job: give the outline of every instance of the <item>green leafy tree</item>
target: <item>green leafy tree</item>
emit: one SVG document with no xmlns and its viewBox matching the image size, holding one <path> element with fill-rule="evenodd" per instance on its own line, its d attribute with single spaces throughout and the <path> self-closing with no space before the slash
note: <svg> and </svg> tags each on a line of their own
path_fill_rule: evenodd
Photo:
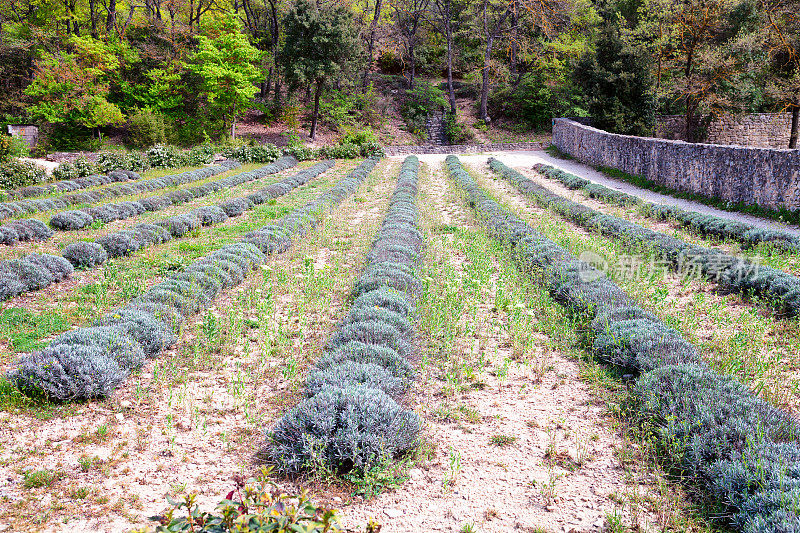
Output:
<svg viewBox="0 0 800 533">
<path fill-rule="evenodd" d="M 101 127 L 123 123 L 125 118 L 118 106 L 108 100 L 110 83 L 124 61 L 135 61 L 136 55 L 127 45 L 120 43 L 105 43 L 90 37 L 72 37 L 70 43 L 75 52 L 44 53 L 35 63 L 33 82 L 25 89 L 25 94 L 32 98 L 32 104 L 26 109 L 33 118 L 53 123 L 79 124 L 96 131 L 99 137 Z"/>
<path fill-rule="evenodd" d="M 798 147 L 798 138 L 800 138 L 800 0 L 760 0 L 759 5 L 759 12 L 763 18 L 764 36 L 764 49 L 768 51 L 769 61 L 767 65 L 768 77 L 768 90 L 782 108 L 789 110 L 792 115 L 788 147 L 793 149 Z"/>
<path fill-rule="evenodd" d="M 213 113 L 222 118 L 226 129 L 230 128 L 230 135 L 235 139 L 237 118 L 244 115 L 251 104 L 258 89 L 255 85 L 264 78 L 260 64 L 264 53 L 252 46 L 246 35 L 241 32 L 241 28 L 237 19 L 229 17 L 226 21 L 218 37 L 198 36 L 198 47 L 187 67 L 192 72 L 196 74 L 203 80 L 202 87 L 203 92 Z"/>
<path fill-rule="evenodd" d="M 646 56 L 639 51 L 625 44 L 621 37 L 618 25 L 614 22 L 606 22 L 601 29 L 594 51 L 585 54 L 576 67 L 574 74 L 576 84 L 581 87 L 586 99 L 589 113 L 593 120 L 593 126 L 620 134 L 641 135 L 651 134 L 655 119 L 656 104 L 653 79 Z"/>
<path fill-rule="evenodd" d="M 348 71 L 360 54 L 360 41 L 351 10 L 339 5 L 320 8 L 317 4 L 308 0 L 299 0 L 284 18 L 285 34 L 285 42 L 279 58 L 287 80 L 295 86 L 303 84 L 314 87 L 314 106 L 310 134 L 310 138 L 314 141 L 318 121 L 320 97 L 327 83 L 332 79 Z"/>
</svg>

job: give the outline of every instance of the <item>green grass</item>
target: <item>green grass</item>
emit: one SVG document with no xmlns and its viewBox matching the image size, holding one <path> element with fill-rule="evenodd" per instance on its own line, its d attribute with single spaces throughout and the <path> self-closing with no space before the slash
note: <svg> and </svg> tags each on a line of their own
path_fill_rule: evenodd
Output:
<svg viewBox="0 0 800 533">
<path fill-rule="evenodd" d="M 16 307 L 11 307 L 0 312 L 0 337 L 9 342 L 13 351 L 18 352 L 30 352 L 42 347 L 41 339 L 55 333 L 69 329 L 71 325 L 68 319 L 59 311 L 49 311 L 36 315 L 25 309 Z"/>
</svg>

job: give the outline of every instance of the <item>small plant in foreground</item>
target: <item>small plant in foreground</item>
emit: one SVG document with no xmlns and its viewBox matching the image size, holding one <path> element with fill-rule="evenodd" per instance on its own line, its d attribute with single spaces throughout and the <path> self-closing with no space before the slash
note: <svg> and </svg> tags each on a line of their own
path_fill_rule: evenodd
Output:
<svg viewBox="0 0 800 533">
<path fill-rule="evenodd" d="M 363 472 L 349 474 L 345 476 L 346 480 L 354 484 L 355 488 L 353 494 L 362 496 L 364 499 L 369 500 L 387 490 L 391 490 L 396 488 L 409 479 L 407 472 L 410 465 L 410 460 L 404 460 L 396 463 L 385 457 L 384 460 Z"/>
<path fill-rule="evenodd" d="M 513 444 L 517 441 L 517 437 L 499 434 L 490 437 L 490 443 L 495 446 L 502 447 L 509 446 Z"/>
<path fill-rule="evenodd" d="M 25 488 L 38 488 L 51 485 L 60 477 L 59 473 L 44 468 L 43 470 L 27 471 L 23 473 L 23 484 Z"/>
<path fill-rule="evenodd" d="M 264 467 L 257 479 L 244 480 L 241 476 L 234 476 L 235 488 L 217 506 L 218 514 L 208 511 L 201 511 L 196 503 L 196 494 L 187 494 L 182 501 L 168 500 L 172 506 L 163 516 L 152 517 L 151 520 L 159 521 L 160 525 L 154 531 L 160 533 L 183 531 L 204 532 L 218 532 L 269 531 L 277 533 L 287 533 L 301 531 L 311 533 L 332 533 L 342 531 L 337 522 L 335 511 L 316 506 L 310 502 L 306 490 L 295 496 L 282 493 L 270 479 L 272 468 Z M 153 530 L 144 529 L 140 532 Z"/>
</svg>

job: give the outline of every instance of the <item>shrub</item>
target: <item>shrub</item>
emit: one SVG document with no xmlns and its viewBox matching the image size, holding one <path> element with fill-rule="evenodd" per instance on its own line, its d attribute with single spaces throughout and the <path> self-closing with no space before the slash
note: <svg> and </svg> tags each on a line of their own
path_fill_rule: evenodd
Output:
<svg viewBox="0 0 800 533">
<path fill-rule="evenodd" d="M 118 363 L 111 358 L 102 354 L 99 349 L 86 346 L 73 346 L 61 345 L 46 348 L 42 351 L 25 356 L 19 362 L 16 368 L 7 375 L 7 379 L 21 391 L 30 396 L 40 396 L 49 401 L 57 402 L 76 401 L 107 397 L 129 374 L 120 367 Z"/>
<path fill-rule="evenodd" d="M 292 475 L 317 468 L 342 473 L 351 471 L 364 472 L 387 458 L 393 458 L 413 448 L 417 442 L 421 421 L 415 413 L 405 410 L 387 395 L 381 391 L 361 386 L 351 386 L 346 388 L 325 388 L 315 395 L 302 401 L 281 419 L 268 435 L 267 455 L 278 471 Z"/>
<path fill-rule="evenodd" d="M 200 166 L 204 164 L 211 163 L 214 159 L 215 150 L 211 144 L 206 143 L 194 146 L 189 151 L 186 157 L 188 164 L 192 166 Z"/>
<path fill-rule="evenodd" d="M 404 357 L 410 357 L 413 352 L 413 347 L 406 337 L 390 324 L 378 321 L 365 321 L 357 323 L 344 324 L 332 337 L 329 341 L 329 346 L 334 349 L 339 346 L 351 341 L 364 342 L 362 343 L 390 347 Z"/>
<path fill-rule="evenodd" d="M 321 370 L 350 361 L 355 363 L 374 364 L 387 369 L 393 376 L 409 381 L 415 377 L 415 371 L 409 360 L 405 358 L 389 347 L 377 345 L 371 345 L 356 341 L 350 341 L 339 346 L 335 349 L 324 353 L 322 357 L 315 363 L 314 369 Z"/>
<path fill-rule="evenodd" d="M 0 133 L 0 164 L 10 161 L 13 156 L 12 151 L 12 140 L 11 136 L 5 135 Z"/>
<path fill-rule="evenodd" d="M 393 290 L 387 287 L 383 287 L 375 290 L 364 292 L 354 300 L 352 307 L 357 308 L 363 307 L 367 308 L 372 307 L 380 307 L 407 317 L 413 312 L 412 307 L 404 296 L 399 291 Z"/>
<path fill-rule="evenodd" d="M 18 276 L 12 273 L 4 272 L 0 269 L 0 301 L 3 301 L 27 291 L 26 286 Z"/>
<path fill-rule="evenodd" d="M 248 198 L 244 197 L 242 198 L 236 198 L 223 201 L 218 204 L 218 205 L 225 213 L 228 217 L 235 217 L 240 215 L 245 211 L 253 207 L 253 203 Z"/>
<path fill-rule="evenodd" d="M 128 144 L 136 148 L 142 149 L 161 144 L 167 143 L 167 122 L 163 114 L 151 111 L 150 109 L 137 110 L 129 116 L 128 125 Z"/>
<path fill-rule="evenodd" d="M 13 159 L 4 163 L 0 163 L 0 188 L 5 189 L 15 189 L 28 186 L 46 181 L 46 176 L 45 171 L 33 163 L 29 162 L 24 162 L 18 159 Z"/>
<path fill-rule="evenodd" d="M 65 247 L 62 252 L 62 256 L 66 259 L 76 268 L 84 269 L 89 268 L 93 268 L 107 260 L 108 255 L 104 248 L 98 243 L 78 241 L 70 244 Z"/>
<path fill-rule="evenodd" d="M 126 370 L 138 369 L 144 363 L 144 353 L 141 346 L 132 338 L 126 334 L 122 328 L 103 326 L 76 328 L 55 338 L 49 344 L 50 348 L 61 345 L 72 347 L 83 346 L 97 349 L 104 355 L 112 359 L 118 363 L 121 369 Z"/>
<path fill-rule="evenodd" d="M 135 233 L 129 230 L 125 230 L 103 236 L 98 238 L 95 242 L 104 248 L 109 257 L 115 258 L 129 255 L 135 252 L 141 247 Z"/>
<path fill-rule="evenodd" d="M 270 163 L 276 161 L 281 155 L 281 150 L 274 145 L 270 144 L 252 146 L 245 145 L 229 148 L 223 151 L 223 156 L 231 159 L 235 159 L 244 163 L 256 162 L 261 163 Z"/>
<path fill-rule="evenodd" d="M 271 469 L 265 468 L 258 480 L 250 479 L 244 484 L 236 480 L 236 488 L 216 507 L 220 515 L 200 510 L 194 503 L 196 496 L 190 495 L 181 503 L 170 502 L 175 508 L 166 512 L 161 524 L 155 529 L 156 533 L 169 533 L 177 531 L 191 531 L 199 533 L 218 533 L 229 528 L 221 524 L 237 523 L 237 531 L 243 532 L 250 531 L 284 533 L 296 532 L 315 533 L 338 533 L 342 531 L 337 522 L 335 511 L 313 505 L 308 499 L 305 490 L 298 496 L 289 496 L 278 490 L 270 479 Z M 174 511 L 185 509 L 184 516 L 175 517 Z"/>
<path fill-rule="evenodd" d="M 33 262 L 27 261 L 23 259 L 14 259 L 0 262 L 0 273 L 15 277 L 22 283 L 26 291 L 32 291 L 41 289 L 47 286 L 53 282 L 54 276 L 45 268 Z"/>
<path fill-rule="evenodd" d="M 81 211 L 74 210 L 55 214 L 50 220 L 49 225 L 54 228 L 65 231 L 71 231 L 81 229 L 90 225 L 94 222 L 94 218 L 91 214 Z"/>
<path fill-rule="evenodd" d="M 346 361 L 339 364 L 329 366 L 324 369 L 315 369 L 309 373 L 306 383 L 306 396 L 313 396 L 320 392 L 323 388 L 328 387 L 344 388 L 361 385 L 373 389 L 379 390 L 393 397 L 399 397 L 408 389 L 409 383 L 405 380 L 395 376 L 386 368 L 372 363 L 359 363 L 351 361 Z"/>
<path fill-rule="evenodd" d="M 187 166 L 188 161 L 187 155 L 183 153 L 180 149 L 175 147 L 161 144 L 157 144 L 146 151 L 145 154 L 148 163 L 151 168 L 171 168 Z"/>
<path fill-rule="evenodd" d="M 34 253 L 27 256 L 24 260 L 36 264 L 50 272 L 54 281 L 60 281 L 71 275 L 74 271 L 72 264 L 64 258 L 46 254 L 38 254 Z"/>
<path fill-rule="evenodd" d="M 228 219 L 228 216 L 222 208 L 217 206 L 204 206 L 195 210 L 193 213 L 200 221 L 203 226 L 207 226 L 221 223 Z"/>
<path fill-rule="evenodd" d="M 122 334 L 135 340 L 141 347 L 146 357 L 154 357 L 164 349 L 174 344 L 177 339 L 171 328 L 155 318 L 153 314 L 137 310 L 124 308 L 110 312 L 97 321 L 96 326 L 109 326 L 122 332 Z"/>
</svg>

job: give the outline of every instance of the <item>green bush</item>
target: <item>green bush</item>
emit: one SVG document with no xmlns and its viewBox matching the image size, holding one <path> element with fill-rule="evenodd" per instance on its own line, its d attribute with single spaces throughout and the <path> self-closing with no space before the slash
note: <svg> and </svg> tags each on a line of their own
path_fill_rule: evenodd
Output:
<svg viewBox="0 0 800 533">
<path fill-rule="evenodd" d="M 342 531 L 337 521 L 335 511 L 313 505 L 309 499 L 306 490 L 295 496 L 287 495 L 276 487 L 269 479 L 272 471 L 268 468 L 263 468 L 258 478 L 245 481 L 234 477 L 235 487 L 217 506 L 217 514 L 210 511 L 201 511 L 196 502 L 196 494 L 187 495 L 181 503 L 168 500 L 173 507 L 160 517 L 155 518 L 162 523 L 154 529 L 156 533 L 166 533 L 180 531 L 191 531 L 199 533 L 245 532 L 250 531 L 284 533 L 304 532 L 309 533 L 336 533 Z M 142 529 L 137 533 L 144 533 L 152 530 Z M 176 517 L 176 511 L 182 513 Z"/>
<path fill-rule="evenodd" d="M 208 143 L 194 146 L 188 151 L 187 158 L 188 164 L 192 166 L 199 166 L 213 161 L 215 152 L 214 147 Z"/>
<path fill-rule="evenodd" d="M 450 144 L 458 145 L 459 144 L 467 144 L 475 138 L 469 130 L 465 129 L 463 125 L 457 122 L 457 118 L 455 114 L 448 112 L 445 116 L 445 135 Z"/>
<path fill-rule="evenodd" d="M 401 108 L 401 113 L 408 126 L 410 132 L 423 138 L 427 137 L 426 122 L 427 116 L 436 111 L 440 111 L 447 106 L 447 101 L 443 92 L 437 87 L 425 81 L 419 81 L 413 89 L 406 91 L 406 96 Z"/>
<path fill-rule="evenodd" d="M 17 159 L 11 159 L 10 161 L 0 164 L 0 188 L 7 189 L 15 189 L 32 185 L 46 181 L 46 175 L 44 170 L 32 163 L 27 162 L 23 162 Z"/>
<path fill-rule="evenodd" d="M 151 168 L 171 168 L 187 166 L 188 162 L 188 158 L 186 154 L 177 147 L 168 145 L 155 145 L 144 153 Z"/>
<path fill-rule="evenodd" d="M 164 115 L 152 111 L 148 109 L 138 110 L 129 117 L 128 128 L 128 144 L 136 148 L 143 149 L 159 144 L 166 144 L 168 140 L 167 131 L 167 124 Z"/>
<path fill-rule="evenodd" d="M 0 163 L 4 163 L 10 160 L 12 156 L 11 151 L 12 146 L 12 141 L 10 136 L 2 135 L 0 133 Z"/>
</svg>

